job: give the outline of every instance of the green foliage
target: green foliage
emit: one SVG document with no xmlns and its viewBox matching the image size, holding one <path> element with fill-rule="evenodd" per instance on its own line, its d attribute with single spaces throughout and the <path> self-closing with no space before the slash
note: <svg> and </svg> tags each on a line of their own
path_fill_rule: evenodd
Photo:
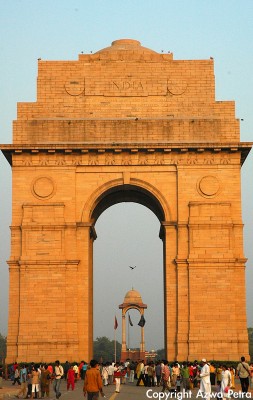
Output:
<svg viewBox="0 0 253 400">
<path fill-rule="evenodd" d="M 114 340 L 110 340 L 106 337 L 98 337 L 93 343 L 93 349 L 94 359 L 95 359 L 100 362 L 100 361 L 105 362 L 110 361 L 108 362 L 114 361 L 115 357 L 115 345 Z M 120 343 L 116 341 L 116 348 L 117 362 L 120 358 L 121 354 L 121 345 Z"/>
<path fill-rule="evenodd" d="M 0 333 L 0 363 L 4 363 L 3 362 L 6 357 L 6 337 L 4 336 Z"/>
<path fill-rule="evenodd" d="M 157 353 L 156 360 L 164 360 L 166 358 L 165 355 L 165 349 L 159 349 L 155 352 Z"/>
</svg>

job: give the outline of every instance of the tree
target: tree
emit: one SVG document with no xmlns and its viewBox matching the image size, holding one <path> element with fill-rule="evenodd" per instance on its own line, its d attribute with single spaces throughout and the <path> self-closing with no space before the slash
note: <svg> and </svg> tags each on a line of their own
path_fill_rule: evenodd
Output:
<svg viewBox="0 0 253 400">
<path fill-rule="evenodd" d="M 94 359 L 95 359 L 100 362 L 100 361 L 105 362 L 110 361 L 108 362 L 114 361 L 115 357 L 115 345 L 114 340 L 110 340 L 106 337 L 98 337 L 93 343 L 93 349 Z M 121 345 L 120 343 L 116 341 L 116 350 L 117 360 L 119 360 L 121 355 Z"/>
<path fill-rule="evenodd" d="M 159 349 L 156 351 L 157 355 L 156 358 L 157 360 L 161 360 L 165 359 L 165 349 Z"/>
<path fill-rule="evenodd" d="M 0 363 L 4 363 L 3 362 L 6 357 L 6 337 L 1 334 L 0 335 Z"/>
</svg>

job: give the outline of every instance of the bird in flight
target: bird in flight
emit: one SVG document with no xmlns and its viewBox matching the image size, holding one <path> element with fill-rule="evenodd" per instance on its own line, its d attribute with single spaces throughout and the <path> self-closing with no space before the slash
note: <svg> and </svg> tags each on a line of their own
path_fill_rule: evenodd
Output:
<svg viewBox="0 0 253 400">
<path fill-rule="evenodd" d="M 128 267 L 133 270 L 134 268 L 135 270 L 136 266 L 133 267 L 131 266 Z"/>
</svg>

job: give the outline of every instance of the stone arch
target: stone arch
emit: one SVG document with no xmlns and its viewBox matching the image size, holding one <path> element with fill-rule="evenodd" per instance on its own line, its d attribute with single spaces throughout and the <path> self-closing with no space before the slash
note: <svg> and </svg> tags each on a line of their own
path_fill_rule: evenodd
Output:
<svg viewBox="0 0 253 400">
<path fill-rule="evenodd" d="M 9 326 L 6 363 L 37 361 L 41 353 L 47 360 L 62 359 L 88 359 L 92 358 L 93 296 L 93 241 L 95 237 L 94 222 L 107 207 L 121 201 L 136 201 L 150 208 L 161 222 L 164 247 L 165 333 L 166 354 L 169 360 L 219 359 L 236 360 L 243 354 L 248 358 L 248 340 L 246 320 L 245 265 L 240 190 L 240 170 L 251 148 L 251 143 L 240 142 L 239 126 L 234 114 L 234 102 L 215 102 L 213 94 L 215 87 L 213 60 L 173 60 L 173 54 L 160 54 L 143 47 L 137 40 L 115 40 L 111 46 L 93 54 L 80 54 L 77 61 L 63 62 L 47 61 L 38 72 L 38 101 L 31 103 L 19 103 L 18 121 L 14 121 L 13 143 L 0 146 L 13 168 L 13 192 L 11 237 Z M 39 306 L 49 291 L 54 294 L 54 303 L 58 302 L 61 306 L 42 310 Z M 232 313 L 230 304 L 231 290 L 237 290 Z M 69 297 L 79 299 L 75 308 L 69 309 Z M 33 306 L 28 315 L 24 299 L 28 299 Z M 213 294 L 216 290 L 216 309 L 213 313 Z M 221 271 L 226 271 L 226 280 L 220 280 Z M 228 331 L 226 316 L 232 314 Z M 169 105 L 164 99 L 169 90 L 170 94 Z M 55 339 L 55 332 L 60 330 L 61 335 Z M 220 191 L 220 182 L 226 182 Z"/>
<path fill-rule="evenodd" d="M 150 184 L 142 180 L 136 179 L 131 179 L 131 183 L 123 184 L 122 179 L 115 179 L 117 180 L 112 180 L 102 185 L 94 192 L 92 194 L 84 205 L 82 211 L 81 222 L 90 222 L 95 223 L 98 217 L 109 207 L 120 202 L 135 202 L 143 205 L 150 209 L 157 217 L 161 221 L 171 221 L 171 214 L 170 207 L 167 201 L 157 188 Z"/>
</svg>

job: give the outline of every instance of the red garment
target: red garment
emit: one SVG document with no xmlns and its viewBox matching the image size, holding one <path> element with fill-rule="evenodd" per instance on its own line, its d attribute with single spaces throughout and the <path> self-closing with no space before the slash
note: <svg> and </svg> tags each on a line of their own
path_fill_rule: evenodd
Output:
<svg viewBox="0 0 253 400">
<path fill-rule="evenodd" d="M 114 377 L 118 377 L 117 378 L 122 376 L 122 371 L 119 369 L 118 369 L 114 371 Z"/>
<path fill-rule="evenodd" d="M 69 388 L 71 384 L 71 386 L 73 391 L 75 387 L 75 374 L 74 370 L 70 368 L 68 371 L 67 376 L 67 391 Z"/>
<path fill-rule="evenodd" d="M 53 374 L 53 369 L 52 365 L 48 365 L 48 369 L 50 372 L 50 374 Z"/>
</svg>

